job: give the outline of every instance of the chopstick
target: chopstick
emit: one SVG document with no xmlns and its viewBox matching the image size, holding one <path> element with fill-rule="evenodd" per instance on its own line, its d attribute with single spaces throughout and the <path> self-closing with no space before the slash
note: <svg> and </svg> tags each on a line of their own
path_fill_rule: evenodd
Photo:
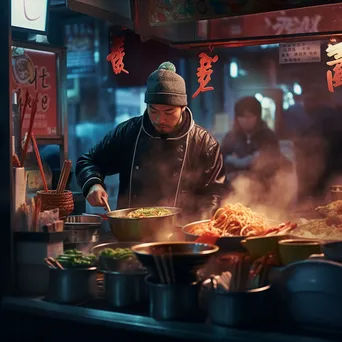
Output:
<svg viewBox="0 0 342 342">
<path fill-rule="evenodd" d="M 111 212 L 111 209 L 107 200 L 103 195 L 102 198 L 102 199 L 105 204 L 105 206 L 108 212 Z"/>
<path fill-rule="evenodd" d="M 48 257 L 47 260 L 51 263 L 52 263 L 58 267 L 59 269 L 63 270 L 64 268 L 57 260 L 51 257 Z"/>
<path fill-rule="evenodd" d="M 34 199 L 34 209 L 32 223 L 32 228 L 33 232 L 38 232 L 38 228 L 39 216 L 41 209 L 41 198 L 37 196 L 35 196 Z"/>
<path fill-rule="evenodd" d="M 169 274 L 164 254 L 162 254 L 161 256 L 160 254 L 161 262 L 162 266 L 163 266 L 165 278 L 166 278 L 166 282 L 167 284 L 171 284 L 171 280 Z"/>
<path fill-rule="evenodd" d="M 37 110 L 38 96 L 38 94 L 37 94 L 31 108 L 31 114 L 30 118 L 29 127 L 26 140 L 25 139 L 25 143 L 22 155 L 22 163 L 21 163 L 23 167 L 26 159 L 28 148 L 29 143 L 33 128 L 34 121 Z"/>
<path fill-rule="evenodd" d="M 25 116 L 28 103 L 29 97 L 29 92 L 26 88 L 24 104 L 23 103 L 20 109 L 21 111 L 20 132 L 20 147 L 22 143 L 22 133 L 23 123 Z"/>
<path fill-rule="evenodd" d="M 155 262 L 157 270 L 160 280 L 162 284 L 165 284 L 165 281 L 164 276 L 162 272 L 160 264 L 158 258 L 155 254 L 153 254 L 153 258 Z"/>
<path fill-rule="evenodd" d="M 57 189 L 57 193 L 62 193 L 65 191 L 66 185 L 67 184 L 71 169 L 72 165 L 72 164 L 71 160 L 65 160 L 63 166 L 60 177 L 58 182 Z"/>
<path fill-rule="evenodd" d="M 34 133 L 31 133 L 31 139 L 35 153 L 38 164 L 40 171 L 45 191 L 48 192 L 48 188 L 47 183 L 45 176 L 44 170 L 41 158 L 36 140 Z"/>
<path fill-rule="evenodd" d="M 175 283 L 176 282 L 174 269 L 172 255 L 172 249 L 170 246 L 168 250 L 169 254 L 169 259 L 171 274 L 171 279 L 172 283 Z"/>
</svg>

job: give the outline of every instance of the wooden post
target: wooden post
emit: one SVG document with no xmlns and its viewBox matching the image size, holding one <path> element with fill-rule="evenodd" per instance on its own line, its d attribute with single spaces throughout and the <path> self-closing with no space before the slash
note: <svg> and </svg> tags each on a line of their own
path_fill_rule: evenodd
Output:
<svg viewBox="0 0 342 342">
<path fill-rule="evenodd" d="M 10 25 L 11 17 L 11 0 L 0 0 L 0 45 L 2 50 L 0 68 L 0 106 L 1 110 L 0 121 L 0 158 L 1 162 L 0 173 L 0 180 L 1 184 L 0 199 L 0 268 L 1 272 L 0 279 L 0 299 L 4 294 L 9 294 L 13 286 L 12 278 L 13 274 L 11 266 L 13 260 L 12 255 L 12 210 L 13 206 L 12 199 L 12 169 L 11 142 L 12 138 L 11 121 L 11 100 L 10 85 L 11 51 L 11 29 Z"/>
</svg>

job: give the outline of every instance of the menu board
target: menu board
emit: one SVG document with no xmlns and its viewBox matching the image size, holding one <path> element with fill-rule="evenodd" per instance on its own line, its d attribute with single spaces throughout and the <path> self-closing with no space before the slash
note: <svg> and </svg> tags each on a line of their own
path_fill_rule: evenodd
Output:
<svg viewBox="0 0 342 342">
<path fill-rule="evenodd" d="M 55 53 L 38 50 L 18 48 L 19 47 L 12 47 L 12 78 L 11 87 L 17 94 L 19 108 L 25 102 L 26 90 L 29 92 L 29 98 L 22 127 L 22 131 L 23 137 L 28 129 L 33 101 L 38 93 L 38 101 L 37 110 L 33 127 L 33 133 L 37 136 L 53 136 L 57 135 L 58 120 L 57 103 L 57 57 Z"/>
<path fill-rule="evenodd" d="M 296 63 L 300 63 L 321 62 L 321 49 L 320 42 L 299 42 L 297 43 L 292 43 L 280 44 L 279 49 L 279 63 L 281 64 Z"/>
<path fill-rule="evenodd" d="M 83 23 L 81 24 L 75 23 L 71 24 L 67 24 L 65 27 L 65 44 L 67 47 L 67 69 L 68 77 L 73 77 L 88 76 L 91 74 L 95 73 L 95 62 L 94 58 L 95 48 L 95 29 L 93 23 Z"/>
</svg>

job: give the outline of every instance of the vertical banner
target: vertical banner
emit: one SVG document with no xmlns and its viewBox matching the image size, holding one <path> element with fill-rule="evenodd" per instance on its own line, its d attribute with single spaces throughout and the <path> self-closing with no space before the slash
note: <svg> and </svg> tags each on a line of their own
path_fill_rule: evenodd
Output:
<svg viewBox="0 0 342 342">
<path fill-rule="evenodd" d="M 32 104 L 37 93 L 38 95 L 38 107 L 33 128 L 33 132 L 37 137 L 42 136 L 53 136 L 57 135 L 58 121 L 57 88 L 57 58 L 56 53 L 37 50 L 12 47 L 12 81 L 11 86 L 13 91 L 17 93 L 19 108 L 25 101 L 25 95 L 28 90 L 29 98 L 22 127 L 22 131 L 23 137 L 28 129 Z"/>
</svg>

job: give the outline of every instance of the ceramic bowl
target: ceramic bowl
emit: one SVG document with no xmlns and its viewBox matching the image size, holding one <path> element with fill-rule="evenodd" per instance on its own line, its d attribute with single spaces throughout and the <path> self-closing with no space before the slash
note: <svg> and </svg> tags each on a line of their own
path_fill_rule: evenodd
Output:
<svg viewBox="0 0 342 342">
<path fill-rule="evenodd" d="M 273 235 L 275 236 L 252 237 L 250 237 L 240 242 L 248 252 L 252 260 L 258 259 L 270 253 L 274 252 L 277 254 L 279 253 L 278 248 L 278 242 L 282 240 L 287 239 L 287 235 Z"/>
<path fill-rule="evenodd" d="M 313 254 L 321 254 L 321 243 L 320 241 L 301 239 L 288 239 L 286 240 L 282 240 L 278 242 L 279 253 L 281 264 L 286 265 L 295 262 L 304 260 L 309 258 Z"/>
</svg>

